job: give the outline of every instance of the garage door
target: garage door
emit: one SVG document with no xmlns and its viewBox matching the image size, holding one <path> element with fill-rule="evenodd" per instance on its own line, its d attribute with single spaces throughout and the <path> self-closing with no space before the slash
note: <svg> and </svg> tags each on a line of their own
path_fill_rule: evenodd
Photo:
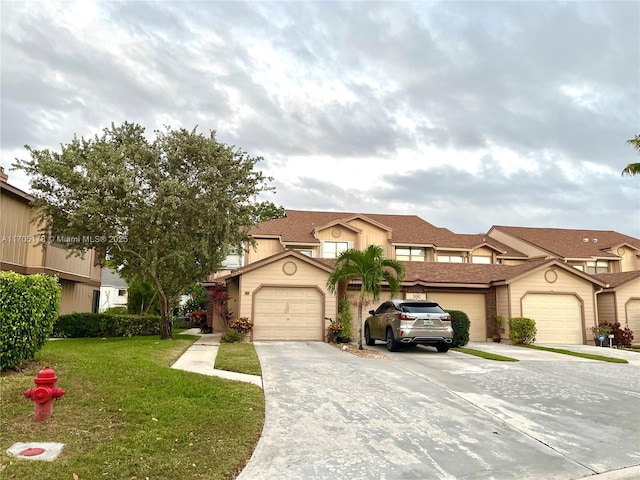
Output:
<svg viewBox="0 0 640 480">
<path fill-rule="evenodd" d="M 581 304 L 578 298 L 573 295 L 527 294 L 522 301 L 523 317 L 535 319 L 537 332 L 535 342 L 539 344 L 583 344 L 583 324 Z"/>
<path fill-rule="evenodd" d="M 640 300 L 636 299 L 632 299 L 627 302 L 626 307 L 626 320 L 629 328 L 634 334 L 634 338 L 633 343 L 640 343 Z"/>
<path fill-rule="evenodd" d="M 479 342 L 486 342 L 487 338 L 486 333 L 486 319 L 485 298 L 484 294 L 444 293 L 438 293 L 428 292 L 427 298 L 436 302 L 445 310 L 458 310 L 466 313 L 470 321 L 470 341 Z"/>
<path fill-rule="evenodd" d="M 314 288 L 266 287 L 259 290 L 254 297 L 254 317 L 253 340 L 323 340 L 323 301 L 321 293 Z"/>
</svg>

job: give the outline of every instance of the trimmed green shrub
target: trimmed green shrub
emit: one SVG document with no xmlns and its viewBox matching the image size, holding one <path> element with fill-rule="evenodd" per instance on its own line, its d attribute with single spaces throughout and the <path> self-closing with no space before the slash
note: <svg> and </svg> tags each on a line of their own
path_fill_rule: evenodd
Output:
<svg viewBox="0 0 640 480">
<path fill-rule="evenodd" d="M 465 312 L 454 310 L 446 310 L 451 316 L 452 327 L 454 331 L 454 334 L 452 344 L 453 347 L 461 347 L 467 344 L 469 340 L 470 320 Z"/>
<path fill-rule="evenodd" d="M 108 336 L 117 337 L 148 336 L 160 334 L 160 317 L 151 315 L 145 316 L 117 315 L 110 318 L 110 328 Z"/>
<path fill-rule="evenodd" d="M 352 327 L 353 315 L 351 311 L 351 306 L 350 302 L 346 299 L 339 300 L 339 306 L 338 310 L 337 321 L 343 326 L 343 330 L 340 336 L 340 340 L 344 343 L 348 343 L 350 340 L 352 331 Z"/>
<path fill-rule="evenodd" d="M 107 309 L 106 309 L 104 313 L 110 315 L 127 315 L 128 313 L 128 308 L 124 306 L 117 306 L 115 307 L 111 307 Z"/>
<path fill-rule="evenodd" d="M 175 317 L 172 321 L 172 328 L 179 329 L 188 329 L 192 328 L 192 324 L 191 320 L 187 317 Z"/>
<path fill-rule="evenodd" d="M 58 282 L 57 278 L 43 274 L 29 275 L 22 275 L 12 272 L 0 272 L 0 369 L 13 368 L 25 360 L 33 358 L 36 352 L 42 348 L 52 333 L 53 325 L 59 311 L 61 288 Z"/>
<path fill-rule="evenodd" d="M 52 336 L 58 338 L 74 338 L 97 337 L 102 337 L 104 332 L 107 330 L 107 326 L 109 315 L 102 313 L 92 314 L 94 313 L 71 313 L 73 314 L 62 315 L 57 319 L 54 325 Z"/>
<path fill-rule="evenodd" d="M 221 343 L 238 343 L 243 341 L 245 334 L 229 328 L 226 333 L 221 336 Z"/>
<path fill-rule="evenodd" d="M 509 320 L 509 334 L 510 338 L 514 344 L 530 344 L 535 342 L 535 336 L 537 332 L 535 324 L 535 320 L 529 318 L 519 317 L 514 317 Z"/>
<path fill-rule="evenodd" d="M 159 335 L 160 330 L 160 317 L 154 316 L 116 315 L 87 313 L 74 313 L 59 317 L 54 326 L 53 337 L 68 338 L 101 337 L 123 337 Z"/>
</svg>

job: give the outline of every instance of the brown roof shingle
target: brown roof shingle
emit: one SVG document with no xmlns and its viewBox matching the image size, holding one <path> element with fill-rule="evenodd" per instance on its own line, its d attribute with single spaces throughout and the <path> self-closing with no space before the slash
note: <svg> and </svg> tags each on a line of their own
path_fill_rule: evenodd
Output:
<svg viewBox="0 0 640 480">
<path fill-rule="evenodd" d="M 404 262 L 406 269 L 405 282 L 414 283 L 418 282 L 431 283 L 445 283 L 489 285 L 494 282 L 507 281 L 546 264 L 557 263 L 553 260 L 547 259 L 536 259 L 521 265 L 482 264 L 460 263 L 416 262 Z"/>
<path fill-rule="evenodd" d="M 274 236 L 281 236 L 285 243 L 300 243 L 315 244 L 320 242 L 313 236 L 313 231 L 335 222 L 348 220 L 354 217 L 369 219 L 390 228 L 392 232 L 391 242 L 396 244 L 429 245 L 445 248 L 466 248 L 470 249 L 485 244 L 493 248 L 505 256 L 526 258 L 523 254 L 508 246 L 495 240 L 487 235 L 477 235 L 457 234 L 445 228 L 437 227 L 414 215 L 370 214 L 343 212 L 334 212 L 286 210 L 286 217 L 258 224 L 249 231 L 250 235 L 256 238 Z"/>
<path fill-rule="evenodd" d="M 591 275 L 609 286 L 609 288 L 615 288 L 628 282 L 640 277 L 640 271 L 637 270 L 635 271 L 612 273 L 606 273 Z"/>
<path fill-rule="evenodd" d="M 615 252 L 611 252 L 611 248 L 624 244 L 630 245 L 640 251 L 640 240 L 614 231 L 565 229 L 501 226 L 493 226 L 491 230 L 498 230 L 509 234 L 532 245 L 537 246 L 555 256 L 562 258 L 577 258 L 581 259 L 595 257 L 608 258 L 618 258 Z"/>
<path fill-rule="evenodd" d="M 286 210 L 286 217 L 258 224 L 248 232 L 255 237 L 281 235 L 284 242 L 307 242 L 311 244 L 319 242 L 313 236 L 314 229 L 319 228 L 336 221 L 349 219 L 355 216 L 365 217 L 391 228 L 393 232 L 393 241 L 407 243 L 425 243 L 425 238 L 432 238 L 438 235 L 442 235 L 441 231 L 451 232 L 434 226 L 414 215 L 397 215 L 363 214 L 343 212 L 329 212 Z"/>
</svg>

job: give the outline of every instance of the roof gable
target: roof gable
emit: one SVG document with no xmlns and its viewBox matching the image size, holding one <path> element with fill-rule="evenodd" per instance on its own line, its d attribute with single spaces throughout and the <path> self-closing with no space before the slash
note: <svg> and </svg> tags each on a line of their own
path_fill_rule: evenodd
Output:
<svg viewBox="0 0 640 480">
<path fill-rule="evenodd" d="M 278 253 L 234 270 L 230 273 L 216 279 L 216 281 L 224 281 L 234 277 L 238 277 L 244 274 L 285 258 L 293 257 L 310 265 L 330 273 L 332 272 L 332 267 L 327 263 L 318 261 L 299 252 L 294 250 L 285 250 L 285 251 Z M 209 284 L 208 281 L 205 285 Z"/>
<path fill-rule="evenodd" d="M 298 243 L 317 244 L 318 240 L 314 236 L 314 232 L 327 226 L 333 222 L 347 223 L 356 219 L 360 219 L 385 230 L 391 233 L 391 239 L 392 243 L 417 244 L 431 243 L 430 239 L 444 235 L 455 235 L 448 230 L 436 227 L 417 216 L 413 215 L 366 214 L 346 212 L 326 212 L 291 210 L 286 210 L 286 217 L 261 223 L 250 229 L 249 235 L 255 238 L 260 238 L 280 236 L 284 243 Z"/>
<path fill-rule="evenodd" d="M 356 233 L 361 233 L 362 230 L 350 224 L 343 220 L 336 220 L 322 226 L 314 228 L 312 233 L 315 237 L 318 232 L 337 226 L 341 226 L 348 230 L 352 231 Z"/>
</svg>

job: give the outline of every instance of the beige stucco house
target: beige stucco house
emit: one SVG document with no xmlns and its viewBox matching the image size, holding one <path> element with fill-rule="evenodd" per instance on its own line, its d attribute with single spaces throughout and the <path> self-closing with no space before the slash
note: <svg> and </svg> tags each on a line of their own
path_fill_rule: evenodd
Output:
<svg viewBox="0 0 640 480">
<path fill-rule="evenodd" d="M 502 338 L 508 338 L 508 319 L 519 315 L 536 319 L 538 343 L 583 344 L 592 341 L 590 328 L 598 323 L 599 312 L 597 301 L 602 293 L 620 293 L 620 289 L 589 273 L 592 261 L 583 250 L 568 258 L 553 254 L 543 248 L 501 232 L 509 227 L 495 227 L 486 235 L 461 235 L 432 225 L 416 216 L 287 210 L 285 218 L 262 223 L 250 231 L 256 246 L 247 248 L 243 267 L 216 279 L 226 283 L 231 298 L 230 307 L 236 317 L 250 317 L 254 323 L 253 340 L 322 340 L 328 323 L 326 317 L 336 318 L 337 300 L 326 290 L 326 282 L 338 253 L 349 248 L 361 249 L 371 244 L 383 246 L 386 256 L 403 262 L 407 268 L 399 298 L 433 299 L 449 310 L 463 310 L 471 320 L 470 337 L 472 341 L 486 341 L 492 337 L 496 315 L 505 319 L 500 331 Z M 608 232 L 590 232 L 590 238 L 601 238 L 599 256 L 606 259 L 610 269 L 637 268 L 636 257 L 640 240 Z M 356 280 L 349 285 L 348 298 L 355 303 L 359 286 Z M 389 291 L 383 291 L 381 298 L 364 309 L 369 310 L 390 297 Z M 222 329 L 222 323 L 214 320 L 214 329 Z"/>
<path fill-rule="evenodd" d="M 101 275 L 101 267 L 93 250 L 88 251 L 84 256 L 67 256 L 68 252 L 54 242 L 44 241 L 38 234 L 38 226 L 31 222 L 35 215 L 30 205 L 33 199 L 30 195 L 8 183 L 8 176 L 4 171 L 0 171 L 0 270 L 26 274 L 44 273 L 50 275 L 57 276 L 62 287 L 60 314 L 76 312 L 97 312 L 98 307 Z"/>
<path fill-rule="evenodd" d="M 640 342 L 640 270 L 626 272 L 597 274 L 595 277 L 606 285 L 604 290 L 598 294 L 598 316 L 601 321 L 605 321 L 613 323 L 618 322 L 623 327 L 627 327 L 634 332 L 634 343 Z"/>
</svg>

